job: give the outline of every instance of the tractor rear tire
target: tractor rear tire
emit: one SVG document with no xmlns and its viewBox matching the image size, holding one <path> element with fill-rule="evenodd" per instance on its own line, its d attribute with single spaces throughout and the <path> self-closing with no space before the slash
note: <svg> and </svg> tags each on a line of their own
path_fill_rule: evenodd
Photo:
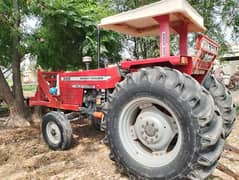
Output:
<svg viewBox="0 0 239 180">
<path fill-rule="evenodd" d="M 233 102 L 232 96 L 230 92 L 225 86 L 222 82 L 220 82 L 217 80 L 212 76 L 207 76 L 206 80 L 204 82 L 204 87 L 209 91 L 213 98 L 215 103 L 219 109 L 221 113 L 223 121 L 224 126 L 223 131 L 223 136 L 225 139 L 229 136 L 231 132 L 236 119 L 236 110 L 235 105 Z"/>
<path fill-rule="evenodd" d="M 107 126 L 106 131 L 112 158 L 118 166 L 120 172 L 128 175 L 130 179 L 205 179 L 212 173 L 215 168 L 223 150 L 224 141 L 221 137 L 223 125 L 220 115 L 214 104 L 213 99 L 206 89 L 191 77 L 173 69 L 159 67 L 142 69 L 137 72 L 127 75 L 125 80 L 117 84 L 115 89 L 109 100 L 109 108 L 106 114 Z"/>
<path fill-rule="evenodd" d="M 72 129 L 70 123 L 67 119 L 62 113 L 54 111 L 51 111 L 42 117 L 41 126 L 41 130 L 45 141 L 51 150 L 66 150 L 70 148 L 71 147 L 72 137 Z"/>
</svg>

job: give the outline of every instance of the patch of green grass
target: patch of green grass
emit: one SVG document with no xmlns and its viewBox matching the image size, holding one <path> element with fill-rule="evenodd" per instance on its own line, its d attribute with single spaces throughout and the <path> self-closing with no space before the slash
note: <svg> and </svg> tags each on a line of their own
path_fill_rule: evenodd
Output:
<svg viewBox="0 0 239 180">
<path fill-rule="evenodd" d="M 37 85 L 33 84 L 35 85 L 23 85 L 23 91 L 26 92 L 35 92 Z"/>
<path fill-rule="evenodd" d="M 0 105 L 0 109 L 8 109 L 8 105 L 4 103 Z"/>
</svg>

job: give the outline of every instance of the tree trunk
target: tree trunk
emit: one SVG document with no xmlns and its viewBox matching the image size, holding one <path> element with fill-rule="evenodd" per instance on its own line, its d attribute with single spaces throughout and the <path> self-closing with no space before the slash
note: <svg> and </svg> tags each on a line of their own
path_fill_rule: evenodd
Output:
<svg viewBox="0 0 239 180">
<path fill-rule="evenodd" d="M 1 89 L 0 93 L 0 97 L 3 97 L 7 104 L 12 105 L 14 101 L 14 99 L 9 86 L 5 78 L 1 69 L 0 70 L 0 85 Z"/>
<path fill-rule="evenodd" d="M 8 105 L 10 113 L 10 115 L 7 121 L 7 123 L 6 125 L 10 127 L 16 127 L 29 126 L 30 124 L 25 119 L 18 115 L 18 111 L 17 104 L 13 101 L 15 101 L 13 95 L 7 82 L 3 74 L 1 68 L 0 71 L 0 85 L 1 89 L 0 93 L 0 97 L 3 97 L 5 101 Z"/>
<path fill-rule="evenodd" d="M 12 63 L 13 81 L 13 92 L 15 99 L 15 101 L 18 107 L 19 116 L 26 118 L 26 108 L 25 106 L 23 92 L 21 80 L 20 63 L 20 56 L 17 48 L 18 42 L 18 37 L 14 37 L 17 38 L 13 40 L 13 56 Z"/>
<path fill-rule="evenodd" d="M 1 71 L 2 78 L 1 80 L 3 84 L 3 89 L 5 89 L 5 93 L 3 95 L 8 105 L 10 112 L 10 116 L 7 125 L 13 127 L 19 127 L 29 125 L 29 122 L 26 121 L 27 114 L 26 108 L 24 103 L 24 99 L 21 80 L 20 65 L 20 59 L 21 59 L 18 47 L 20 43 L 20 38 L 18 32 L 20 25 L 20 16 L 19 1 L 17 0 L 13 0 L 13 9 L 15 20 L 14 24 L 14 28 L 15 32 L 13 34 L 13 46 L 12 63 L 13 83 L 13 91 L 12 93 L 2 73 Z"/>
<path fill-rule="evenodd" d="M 18 107 L 19 115 L 23 117 L 24 118 L 26 117 L 25 110 L 24 98 L 23 93 L 22 85 L 21 80 L 21 71 L 20 67 L 21 57 L 19 52 L 18 47 L 20 43 L 20 38 L 18 32 L 20 25 L 20 18 L 19 5 L 19 1 L 17 0 L 13 0 L 13 8 L 16 15 L 15 23 L 14 25 L 14 29 L 18 31 L 17 32 L 13 37 L 13 51 L 12 62 L 13 80 L 13 87 L 15 99 L 15 101 Z"/>
</svg>

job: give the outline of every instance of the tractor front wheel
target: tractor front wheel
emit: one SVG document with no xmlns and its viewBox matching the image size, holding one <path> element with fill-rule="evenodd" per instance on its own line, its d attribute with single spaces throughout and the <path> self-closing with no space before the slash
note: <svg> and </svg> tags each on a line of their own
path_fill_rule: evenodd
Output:
<svg viewBox="0 0 239 180">
<path fill-rule="evenodd" d="M 48 113 L 42 117 L 41 128 L 43 136 L 43 137 L 45 141 L 49 147 L 50 148 L 54 150 L 65 150 L 70 148 L 72 139 L 72 129 L 70 123 L 62 113 L 53 111 Z"/>
<path fill-rule="evenodd" d="M 215 106 L 212 98 L 208 92 L 196 81 L 191 77 L 183 74 L 179 71 L 167 68 L 157 67 L 142 69 L 135 73 L 128 75 L 126 79 L 117 85 L 109 101 L 110 105 L 106 116 L 107 124 L 107 136 L 111 151 L 111 155 L 122 172 L 128 174 L 130 178 L 135 179 L 203 179 L 209 176 L 215 168 L 218 160 L 223 150 L 224 141 L 221 137 L 223 124 L 219 113 Z"/>
</svg>

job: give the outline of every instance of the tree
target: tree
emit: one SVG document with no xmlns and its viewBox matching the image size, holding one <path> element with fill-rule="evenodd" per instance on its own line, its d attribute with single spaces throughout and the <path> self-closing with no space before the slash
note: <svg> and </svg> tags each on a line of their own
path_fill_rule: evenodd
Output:
<svg viewBox="0 0 239 180">
<path fill-rule="evenodd" d="M 227 39 L 231 39 L 232 41 L 237 39 L 239 35 L 238 21 L 239 17 L 239 9 L 238 0 L 222 0 L 218 1 L 214 0 L 210 1 L 202 0 L 189 0 L 190 4 L 204 17 L 204 22 L 205 26 L 207 29 L 206 34 L 212 38 L 220 44 L 220 54 L 221 54 L 225 53 L 228 49 L 227 44 L 228 44 Z M 231 29 L 231 32 L 227 30 Z"/>
<path fill-rule="evenodd" d="M 29 123 L 24 119 L 27 117 L 27 113 L 26 108 L 24 102 L 22 87 L 20 73 L 20 63 L 22 56 L 21 52 L 20 35 L 21 10 L 24 11 L 22 8 L 24 4 L 17 0 L 7 1 L 5 0 L 0 2 L 0 12 L 1 16 L 0 21 L 1 28 L 0 33 L 0 48 L 1 52 L 0 57 L 0 65 L 6 67 L 11 66 L 13 74 L 13 88 L 11 89 L 8 83 L 3 74 L 2 69 L 0 69 L 0 84 L 1 88 L 0 95 L 7 103 L 9 107 L 10 112 L 10 116 L 8 121 L 8 125 L 15 127 L 29 125 Z"/>
<path fill-rule="evenodd" d="M 0 66 L 7 68 L 11 67 L 13 74 L 13 86 L 10 87 L 0 68 L 0 87 L 1 85 L 0 97 L 3 97 L 9 107 L 10 115 L 8 125 L 16 127 L 29 124 L 25 120 L 29 115 L 24 102 L 20 72 L 20 63 L 23 56 L 28 53 L 38 56 L 38 62 L 43 68 L 55 70 L 74 69 L 82 68 L 82 64 L 81 60 L 84 55 L 92 55 L 96 60 L 96 44 L 97 24 L 102 17 L 112 13 L 112 9 L 108 12 L 106 6 L 110 3 L 106 1 L 97 1 L 90 0 L 86 1 L 60 0 L 53 1 L 49 0 L 28 0 L 24 1 L 14 0 L 10 1 L 4 0 L 0 2 L 0 23 L 1 27 L 0 32 Z M 121 48 L 120 36 L 115 33 L 103 32 L 102 41 L 102 58 L 106 58 L 113 57 L 113 61 L 117 61 L 121 58 L 119 53 Z M 39 29 L 29 34 L 25 33 L 22 27 L 26 17 L 37 17 L 41 24 Z M 97 66 L 95 61 L 92 66 Z"/>
<path fill-rule="evenodd" d="M 157 37 L 146 37 L 140 38 L 136 37 L 132 37 L 125 35 L 123 39 L 124 49 L 129 52 L 131 56 L 137 59 L 142 58 L 146 59 L 147 58 L 152 57 L 159 56 L 159 52 L 158 39 Z M 117 0 L 112 3 L 115 5 L 111 6 L 120 12 L 126 11 L 132 9 L 155 2 L 157 2 L 157 0 L 134 0 L 130 1 L 124 0 Z"/>
<path fill-rule="evenodd" d="M 99 2 L 91 0 L 85 1 L 80 0 L 76 1 L 68 0 L 64 1 L 60 0 L 55 1 L 41 1 L 37 5 L 35 13 L 41 21 L 41 27 L 33 36 L 29 44 L 32 53 L 37 55 L 38 59 L 38 63 L 43 69 L 60 70 L 76 70 L 84 67 L 82 60 L 82 56 L 92 56 L 94 61 L 91 66 L 96 68 L 97 62 L 97 25 L 102 17 L 109 15 L 113 11 L 108 11 L 106 7 L 108 2 Z M 121 58 L 119 53 L 121 49 L 120 36 L 115 33 L 103 31 L 102 34 L 102 59 L 112 59 L 113 62 L 120 60 Z"/>
<path fill-rule="evenodd" d="M 221 1 L 213 0 L 188 0 L 189 2 L 204 18 L 205 25 L 207 29 L 206 34 L 212 38 L 216 41 L 221 45 L 220 50 L 221 54 L 227 51 L 227 39 L 237 40 L 239 36 L 239 9 L 238 0 L 219 0 Z M 159 54 L 158 49 L 157 39 L 153 38 L 146 40 L 146 38 L 134 38 L 126 36 L 124 42 L 127 47 L 130 47 L 129 51 L 131 52 L 133 56 L 137 58 L 141 57 L 146 58 L 151 57 L 151 55 L 155 55 Z M 130 1 L 124 0 L 115 0 L 112 7 L 116 9 L 120 12 L 136 8 L 153 2 L 157 2 L 159 0 L 134 0 Z M 192 41 L 188 43 L 192 46 L 194 45 L 195 35 L 192 35 Z M 148 48 L 147 44 L 152 45 Z M 227 32 L 229 28 L 231 31 Z M 229 33 L 233 34 L 231 37 Z M 127 42 L 130 41 L 130 43 Z M 147 53 L 144 52 L 147 51 Z"/>
</svg>

